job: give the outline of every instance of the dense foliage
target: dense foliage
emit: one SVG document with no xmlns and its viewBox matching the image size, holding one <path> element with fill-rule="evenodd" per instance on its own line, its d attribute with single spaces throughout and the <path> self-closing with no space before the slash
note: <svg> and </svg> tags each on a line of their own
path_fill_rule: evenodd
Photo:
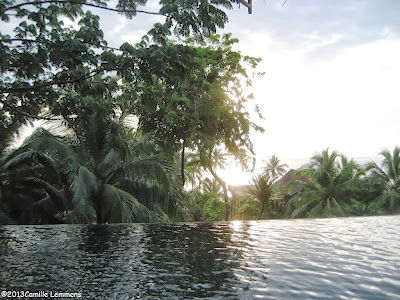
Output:
<svg viewBox="0 0 400 300">
<path fill-rule="evenodd" d="M 0 70 L 1 82 L 0 115 L 1 121 L 0 150 L 2 154 L 0 204 L 3 216 L 17 223 L 45 223 L 64 222 L 85 223 L 162 221 L 169 219 L 194 219 L 196 214 L 187 212 L 189 198 L 184 190 L 186 169 L 201 173 L 208 169 L 221 182 L 214 169 L 213 154 L 223 150 L 239 159 L 252 151 L 249 135 L 250 129 L 263 130 L 251 121 L 244 105 L 253 95 L 244 93 L 243 85 L 251 86 L 249 70 L 256 67 L 259 59 L 244 56 L 231 48 L 238 41 L 229 34 L 221 36 L 215 34 L 227 21 L 226 13 L 220 8 L 231 9 L 233 1 L 187 1 L 160 1 L 160 8 L 158 12 L 141 11 L 138 7 L 146 4 L 146 0 L 118 1 L 115 7 L 107 7 L 107 1 L 56 1 L 38 0 L 29 2 L 11 0 L 0 3 L 0 21 L 15 28 L 0 36 Z M 136 46 L 125 43 L 118 49 L 109 47 L 100 28 L 99 18 L 88 9 L 93 7 L 120 13 L 129 19 L 140 13 L 162 15 L 165 23 L 156 23 Z M 7 148 L 22 125 L 39 119 L 48 120 L 48 130 L 38 129 L 20 148 L 11 151 Z M 228 208 L 227 185 L 223 184 L 226 205 L 220 205 L 217 194 L 205 198 L 209 212 L 206 219 L 219 219 L 213 215 L 216 207 Z M 173 35 L 188 38 L 186 42 L 177 42 L 170 39 Z M 198 158 L 187 163 L 185 149 Z M 76 22 L 74 27 L 63 25 L 66 18 Z"/>
<path fill-rule="evenodd" d="M 263 174 L 255 175 L 247 186 L 242 187 L 238 194 L 231 197 L 234 213 L 232 219 L 246 220 L 265 219 L 315 217 L 333 217 L 356 216 L 388 214 L 398 214 L 400 210 L 400 189 L 399 185 L 400 163 L 400 147 L 395 147 L 392 152 L 385 149 L 380 154 L 383 158 L 380 165 L 372 161 L 364 165 L 360 165 L 353 160 L 349 160 L 346 156 L 335 151 L 324 150 L 314 155 L 309 162 L 298 170 L 292 170 L 273 180 L 269 174 L 276 174 L 277 166 L 286 167 L 279 163 L 279 158 L 275 156 L 264 162 Z M 209 191 L 210 180 L 206 179 L 202 188 L 204 192 Z M 218 182 L 215 182 L 216 186 L 214 190 L 218 191 Z M 224 197 L 220 196 L 221 204 Z"/>
<path fill-rule="evenodd" d="M 57 102 L 64 88 L 74 89 L 83 85 L 94 76 L 107 74 L 111 71 L 121 73 L 131 81 L 135 79 L 135 62 L 126 60 L 125 52 L 129 57 L 131 47 L 125 44 L 119 49 L 108 47 L 99 24 L 99 17 L 93 14 L 89 9 L 93 7 L 121 14 L 130 19 L 139 13 L 157 14 L 165 17 L 164 24 L 156 23 L 144 40 L 152 40 L 156 43 L 166 43 L 167 37 L 174 33 L 181 36 L 194 36 L 196 40 L 202 40 L 209 35 L 213 34 L 227 22 L 227 17 L 223 9 L 232 9 L 232 0 L 208 1 L 191 1 L 185 0 L 171 1 L 161 0 L 159 11 L 151 12 L 137 8 L 146 4 L 147 0 L 118 1 L 115 7 L 106 6 L 109 1 L 91 0 L 78 1 L 70 0 L 53 1 L 47 0 L 26 1 L 22 0 L 8 0 L 0 2 L 0 21 L 4 29 L 11 28 L 6 32 L 0 32 L 0 86 L 1 120 L 0 151 L 4 148 L 21 125 L 38 116 L 43 108 L 52 103 Z M 64 25 L 65 18 L 77 22 L 76 28 Z M 127 64 L 133 67 L 127 69 Z"/>
<path fill-rule="evenodd" d="M 399 166 L 400 156 L 398 147 L 396 147 L 391 154 L 388 150 L 384 150 L 380 153 L 384 158 L 380 167 L 375 161 L 362 166 L 338 152 L 325 150 L 313 156 L 309 163 L 294 173 L 293 177 L 288 181 L 282 180 L 281 185 L 285 192 L 282 196 L 284 207 L 280 217 L 332 217 L 337 216 L 388 214 L 399 213 L 399 184 L 398 175 L 400 170 Z"/>
</svg>

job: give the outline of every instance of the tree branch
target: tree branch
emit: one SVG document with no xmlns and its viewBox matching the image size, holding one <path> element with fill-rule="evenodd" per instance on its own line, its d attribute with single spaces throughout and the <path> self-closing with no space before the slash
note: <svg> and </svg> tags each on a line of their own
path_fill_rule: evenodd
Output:
<svg viewBox="0 0 400 300">
<path fill-rule="evenodd" d="M 46 87 L 57 85 L 79 82 L 90 78 L 95 76 L 104 70 L 99 70 L 91 74 L 74 79 L 59 81 L 54 81 L 27 87 L 6 88 L 0 88 L 0 92 L 3 93 L 14 93 L 30 91 L 37 90 Z"/>
<path fill-rule="evenodd" d="M 1 42 L 11 42 L 18 41 L 25 42 L 29 42 L 43 44 L 48 44 L 52 43 L 50 41 L 42 40 L 25 39 L 19 38 L 14 38 L 10 39 L 0 39 Z"/>
<path fill-rule="evenodd" d="M 154 15 L 166 15 L 162 13 L 152 12 L 141 10 L 123 10 L 112 8 L 110 8 L 102 6 L 94 5 L 96 4 L 83 3 L 83 5 L 89 6 L 97 8 L 111 11 L 115 12 L 124 13 L 140 13 Z"/>
<path fill-rule="evenodd" d="M 20 38 L 12 38 L 10 39 L 0 39 L 0 42 L 11 42 L 11 43 L 16 41 L 33 43 L 44 44 L 49 45 L 47 44 L 52 44 L 53 42 L 45 40 L 24 39 Z M 101 48 L 104 50 L 109 50 L 122 51 L 121 49 L 113 47 L 103 45 L 103 46 L 98 47 Z M 18 47 L 16 46 L 8 46 L 11 47 Z"/>
<path fill-rule="evenodd" d="M 12 110 L 13 111 L 26 117 L 31 118 L 42 120 L 54 121 L 57 120 L 62 120 L 62 118 L 58 118 L 46 117 L 33 115 L 19 110 L 18 108 L 5 102 L 0 102 L 1 103 L 5 106 Z"/>
<path fill-rule="evenodd" d="M 52 3 L 59 4 L 67 4 L 84 5 L 101 9 L 122 13 L 141 13 L 155 15 L 163 15 L 165 14 L 155 12 L 151 12 L 142 10 L 124 10 L 97 5 L 89 3 L 84 3 L 84 1 L 74 1 L 52 0 L 47 0 L 45 1 L 34 1 L 23 3 L 9 7 L 3 10 L 1 13 L 5 13 L 7 11 L 16 9 L 27 5 L 48 4 Z"/>
</svg>

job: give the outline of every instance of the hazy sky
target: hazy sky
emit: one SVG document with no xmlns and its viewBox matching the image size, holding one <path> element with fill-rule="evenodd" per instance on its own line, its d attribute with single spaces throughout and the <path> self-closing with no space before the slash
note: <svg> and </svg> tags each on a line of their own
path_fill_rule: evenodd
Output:
<svg viewBox="0 0 400 300">
<path fill-rule="evenodd" d="M 392 148 L 399 143 L 398 130 L 400 126 L 399 109 L 400 86 L 398 82 L 400 71 L 400 20 L 397 16 L 400 11 L 400 1 L 302 1 L 288 0 L 282 8 L 283 1 L 254 1 L 253 15 L 245 15 L 243 9 L 232 12 L 229 24 L 226 29 L 234 33 L 241 41 L 240 49 L 245 53 L 264 58 L 261 67 L 267 74 L 255 82 L 256 99 L 267 119 L 262 123 L 266 129 L 266 133 L 254 140 L 257 152 L 266 155 L 276 154 L 283 158 L 305 158 L 325 148 L 336 149 L 349 156 L 356 157 L 368 157 L 377 156 L 382 147 Z"/>
<path fill-rule="evenodd" d="M 400 1 L 394 0 L 365 1 L 339 0 L 288 0 L 283 7 L 284 0 L 253 0 L 253 15 L 248 14 L 246 8 L 236 6 L 228 13 L 230 21 L 223 32 L 232 32 L 241 42 L 236 48 L 244 54 L 263 58 L 259 69 L 267 74 L 254 81 L 255 98 L 266 120 L 257 122 L 267 130 L 264 134 L 252 135 L 259 166 L 262 160 L 274 154 L 295 167 L 297 159 L 306 159 L 325 148 L 337 150 L 350 157 L 376 157 L 382 148 L 392 148 L 399 143 L 400 85 L 398 81 L 400 77 Z M 116 46 L 125 41 L 136 43 L 158 18 L 141 15 L 131 20 L 113 17 L 101 20 L 108 41 Z"/>
</svg>

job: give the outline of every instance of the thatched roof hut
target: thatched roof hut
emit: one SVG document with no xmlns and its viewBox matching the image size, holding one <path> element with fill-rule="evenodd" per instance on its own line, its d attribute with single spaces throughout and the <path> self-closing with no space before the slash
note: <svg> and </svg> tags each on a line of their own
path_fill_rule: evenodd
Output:
<svg viewBox="0 0 400 300">
<path fill-rule="evenodd" d="M 310 181 L 308 177 L 304 175 L 300 176 L 296 176 L 296 172 L 300 170 L 298 170 L 290 169 L 287 173 L 280 178 L 277 182 L 279 184 L 283 187 L 283 193 L 285 197 L 287 196 L 291 196 L 299 192 L 301 188 L 297 188 L 293 189 L 289 192 L 287 188 L 288 185 L 293 182 L 297 180 L 300 180 L 306 182 L 310 182 Z"/>
</svg>

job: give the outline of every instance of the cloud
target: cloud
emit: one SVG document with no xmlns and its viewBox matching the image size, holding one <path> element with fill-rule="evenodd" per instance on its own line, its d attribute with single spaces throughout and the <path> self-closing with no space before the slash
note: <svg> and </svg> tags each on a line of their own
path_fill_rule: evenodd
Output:
<svg viewBox="0 0 400 300">
<path fill-rule="evenodd" d="M 155 23 L 159 22 L 163 23 L 164 17 L 155 15 L 151 15 L 139 13 L 131 19 L 128 19 L 121 15 L 111 12 L 99 9 L 93 11 L 93 13 L 98 14 L 100 17 L 101 28 L 107 41 L 109 46 L 117 48 L 126 42 L 134 44 L 135 43 L 140 42 L 141 37 L 149 31 Z M 156 12 L 159 10 L 159 4 L 155 1 L 149 1 L 148 5 L 142 7 L 138 7 L 138 10 L 142 10 Z"/>
<path fill-rule="evenodd" d="M 308 0 L 301 1 L 289 0 L 282 6 L 283 0 L 275 0 L 273 1 L 253 1 L 253 15 L 246 15 L 244 10 L 234 9 L 228 13 L 230 20 L 227 29 L 232 32 L 238 32 L 241 36 L 243 32 L 251 33 L 257 31 L 266 31 L 275 40 L 281 40 L 293 47 L 303 47 L 312 44 L 316 47 L 310 55 L 316 58 L 335 55 L 344 48 L 367 43 L 379 39 L 400 38 L 400 22 L 398 22 L 398 13 L 400 9 L 400 1 L 392 0 L 371 1 L 343 0 L 332 1 Z M 320 40 L 324 40 L 336 37 L 340 38 L 328 44 L 318 44 L 316 37 Z"/>
</svg>

